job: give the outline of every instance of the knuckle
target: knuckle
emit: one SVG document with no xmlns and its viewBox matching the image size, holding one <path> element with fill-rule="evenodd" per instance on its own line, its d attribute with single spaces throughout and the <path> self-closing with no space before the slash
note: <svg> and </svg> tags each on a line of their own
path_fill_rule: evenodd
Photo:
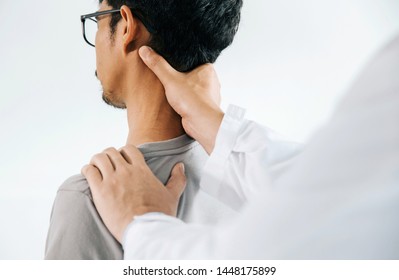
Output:
<svg viewBox="0 0 399 280">
<path fill-rule="evenodd" d="M 99 160 L 101 158 L 101 154 L 96 154 L 91 158 L 91 162 L 95 162 Z"/>
<path fill-rule="evenodd" d="M 141 156 L 142 158 L 142 155 L 140 151 L 135 147 L 131 145 L 128 145 L 123 148 L 129 155 L 133 157 L 133 159 L 137 159 L 136 158 Z"/>
<path fill-rule="evenodd" d="M 131 153 L 131 150 L 132 146 L 131 145 L 128 145 L 124 146 L 120 149 L 128 153 Z"/>
<path fill-rule="evenodd" d="M 109 147 L 107 148 L 102 152 L 105 153 L 111 153 L 116 151 L 117 150 L 113 147 Z"/>
<path fill-rule="evenodd" d="M 98 160 L 100 161 L 104 161 L 108 159 L 108 157 L 106 153 L 102 153 L 98 154 Z"/>
<path fill-rule="evenodd" d="M 87 165 L 85 168 L 88 174 L 89 173 L 93 173 L 91 172 L 95 171 L 96 168 L 92 165 Z"/>
</svg>

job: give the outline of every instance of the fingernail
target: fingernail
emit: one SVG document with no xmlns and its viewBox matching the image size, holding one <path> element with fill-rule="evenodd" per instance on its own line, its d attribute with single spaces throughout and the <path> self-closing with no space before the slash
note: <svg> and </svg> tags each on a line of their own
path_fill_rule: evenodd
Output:
<svg viewBox="0 0 399 280">
<path fill-rule="evenodd" d="M 183 163 L 181 163 L 180 166 L 181 170 L 184 175 L 185 172 L 185 167 Z"/>
</svg>

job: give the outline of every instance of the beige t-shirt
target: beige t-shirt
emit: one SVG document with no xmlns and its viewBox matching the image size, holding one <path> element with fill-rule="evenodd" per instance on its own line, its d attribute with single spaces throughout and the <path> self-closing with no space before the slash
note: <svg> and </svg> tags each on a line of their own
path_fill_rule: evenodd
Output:
<svg viewBox="0 0 399 280">
<path fill-rule="evenodd" d="M 123 249 L 119 242 L 115 240 L 103 223 L 94 205 L 88 183 L 83 175 L 75 175 L 66 180 L 59 189 L 54 202 L 47 239 L 45 253 L 45 259 L 123 259 Z M 148 165 L 161 182 L 166 183 L 175 164 L 182 161 L 185 165 L 185 171 L 187 178 L 187 186 L 178 206 L 178 217 L 185 222 L 191 223 L 212 224 L 231 218 L 236 212 L 201 190 L 199 184 L 203 167 L 208 157 L 206 153 L 199 144 L 184 134 L 183 136 L 166 141 L 144 144 L 139 147 Z"/>
</svg>

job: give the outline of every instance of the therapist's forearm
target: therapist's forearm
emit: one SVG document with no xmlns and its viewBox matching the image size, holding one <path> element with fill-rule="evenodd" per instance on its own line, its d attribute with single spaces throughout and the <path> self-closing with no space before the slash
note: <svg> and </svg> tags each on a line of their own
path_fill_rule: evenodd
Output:
<svg viewBox="0 0 399 280">
<path fill-rule="evenodd" d="M 148 259 L 215 259 L 214 252 L 221 243 L 213 233 L 215 228 L 210 226 L 195 224 L 187 224 L 176 218 L 157 213 L 149 213 L 142 216 L 136 216 L 133 222 L 129 225 L 124 234 L 122 245 L 124 249 L 124 260 L 135 259 L 143 260 Z M 224 250 L 218 250 L 218 257 L 223 257 Z"/>
</svg>

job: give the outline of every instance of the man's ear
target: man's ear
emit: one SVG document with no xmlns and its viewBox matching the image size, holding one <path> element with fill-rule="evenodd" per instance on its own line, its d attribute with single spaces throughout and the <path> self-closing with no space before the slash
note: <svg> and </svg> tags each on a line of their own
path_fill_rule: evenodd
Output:
<svg viewBox="0 0 399 280">
<path fill-rule="evenodd" d="M 139 27 L 138 24 L 138 19 L 134 18 L 130 8 L 125 5 L 123 5 L 120 10 L 121 15 L 124 22 L 123 33 L 122 37 L 123 43 L 123 51 L 126 53 L 130 52 L 134 41 L 137 39 Z"/>
</svg>

